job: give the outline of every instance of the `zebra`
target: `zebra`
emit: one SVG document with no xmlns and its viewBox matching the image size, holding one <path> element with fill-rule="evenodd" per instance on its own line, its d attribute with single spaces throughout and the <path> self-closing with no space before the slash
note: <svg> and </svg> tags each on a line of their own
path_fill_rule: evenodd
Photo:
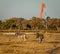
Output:
<svg viewBox="0 0 60 54">
<path fill-rule="evenodd" d="M 21 33 L 17 32 L 16 31 L 15 36 L 19 37 L 17 38 L 20 39 L 20 37 L 24 39 L 22 40 L 26 41 L 27 38 L 25 33 Z"/>
<path fill-rule="evenodd" d="M 38 34 L 40 33 L 36 33 L 36 38 L 40 38 L 39 39 L 40 44 L 43 40 L 44 38 L 44 35 L 42 33 Z"/>
</svg>

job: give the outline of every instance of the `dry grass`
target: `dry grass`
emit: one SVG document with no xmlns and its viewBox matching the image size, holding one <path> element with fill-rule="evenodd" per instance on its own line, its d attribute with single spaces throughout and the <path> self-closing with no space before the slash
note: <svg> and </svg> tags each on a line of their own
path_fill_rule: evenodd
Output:
<svg viewBox="0 0 60 54">
<path fill-rule="evenodd" d="M 43 43 L 39 43 L 38 39 L 36 39 L 35 35 L 27 35 L 27 38 L 29 38 L 25 41 L 24 41 L 21 39 L 19 39 L 15 36 L 7 36 L 3 35 L 2 37 L 0 34 L 0 54 L 55 54 L 53 53 L 58 54 L 60 54 L 60 34 L 58 33 L 53 33 L 49 34 L 44 34 L 45 38 L 43 41 Z"/>
</svg>

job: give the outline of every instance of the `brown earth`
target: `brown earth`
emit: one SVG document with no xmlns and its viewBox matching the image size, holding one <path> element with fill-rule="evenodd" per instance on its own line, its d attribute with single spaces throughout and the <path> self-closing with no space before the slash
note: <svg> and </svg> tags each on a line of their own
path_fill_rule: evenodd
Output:
<svg viewBox="0 0 60 54">
<path fill-rule="evenodd" d="M 0 54 L 60 54 L 60 33 L 48 33 L 46 34 L 45 32 L 44 37 L 45 37 L 42 43 L 39 43 L 39 40 L 35 38 L 37 37 L 34 35 L 27 35 L 27 40 L 25 41 L 22 40 L 24 39 L 19 38 L 19 40 L 17 36 L 12 36 L 4 35 L 0 35 Z"/>
</svg>

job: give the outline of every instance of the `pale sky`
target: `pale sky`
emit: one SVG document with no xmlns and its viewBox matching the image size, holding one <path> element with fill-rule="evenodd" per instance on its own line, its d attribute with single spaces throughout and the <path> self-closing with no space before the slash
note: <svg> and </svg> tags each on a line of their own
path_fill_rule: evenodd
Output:
<svg viewBox="0 0 60 54">
<path fill-rule="evenodd" d="M 0 20 L 7 19 L 13 17 L 22 17 L 28 19 L 32 18 L 33 16 L 38 17 L 40 17 L 40 15 L 41 3 L 44 2 L 46 7 L 45 8 L 44 14 L 46 11 L 46 15 L 43 14 L 44 19 L 47 15 L 48 16 L 55 18 L 60 18 L 60 0 L 0 0 Z"/>
</svg>

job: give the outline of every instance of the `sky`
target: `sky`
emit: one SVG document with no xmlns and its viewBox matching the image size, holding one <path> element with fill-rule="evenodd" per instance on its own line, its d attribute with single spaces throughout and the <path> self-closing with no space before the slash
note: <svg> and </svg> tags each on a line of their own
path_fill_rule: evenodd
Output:
<svg viewBox="0 0 60 54">
<path fill-rule="evenodd" d="M 38 17 L 40 17 L 41 3 L 44 2 L 45 3 L 45 7 L 43 15 L 43 18 L 46 18 L 48 16 L 52 18 L 60 18 L 60 0 L 0 0 L 0 20 L 3 20 L 8 19 L 14 17 L 19 17 L 17 18 L 21 17 L 27 19 L 29 19 L 33 17 L 33 16 Z M 45 15 L 45 13 L 46 13 L 46 14 Z"/>
</svg>

